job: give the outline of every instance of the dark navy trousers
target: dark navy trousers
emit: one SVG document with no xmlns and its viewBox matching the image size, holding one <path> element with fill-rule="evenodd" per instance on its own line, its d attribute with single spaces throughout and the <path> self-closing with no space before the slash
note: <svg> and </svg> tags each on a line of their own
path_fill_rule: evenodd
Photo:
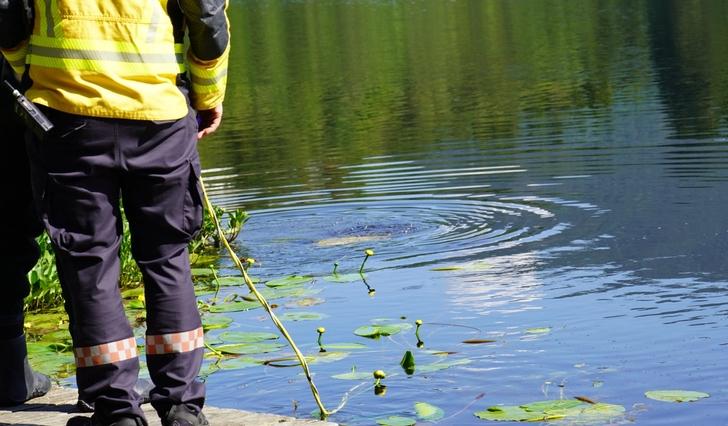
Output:
<svg viewBox="0 0 728 426">
<path fill-rule="evenodd" d="M 33 209 L 30 180 L 24 137 L 25 129 L 12 111 L 13 100 L 4 88 L 0 88 L 0 139 L 2 146 L 2 155 L 0 155 L 0 184 L 2 200 L 0 211 L 0 268 L 3 272 L 0 287 L 2 294 L 0 298 L 0 340 L 15 338 L 23 334 L 23 300 L 29 293 L 29 284 L 27 278 L 27 273 L 37 261 L 39 253 L 35 239 L 42 231 L 42 227 Z M 10 75 L 9 67 L 2 72 L 5 77 Z M 0 60 L 0 66 L 5 67 L 4 61 Z"/>
<path fill-rule="evenodd" d="M 202 203 L 199 182 L 200 167 L 196 144 L 197 125 L 193 113 L 177 121 L 161 122 L 99 118 L 75 115 L 43 108 L 56 128 L 42 141 L 31 136 L 28 141 L 36 206 L 53 243 L 73 339 L 80 399 L 95 403 L 95 416 L 103 420 L 123 415 L 143 417 L 139 404 L 139 397 L 133 390 L 139 370 L 139 352 L 123 308 L 118 284 L 120 273 L 119 249 L 122 238 L 121 205 L 129 221 L 133 255 L 143 274 L 147 312 L 146 360 L 155 387 L 150 393 L 152 404 L 161 415 L 173 405 L 184 404 L 194 411 L 201 410 L 204 400 L 204 385 L 197 380 L 203 354 L 202 329 L 192 284 L 187 246 L 202 224 Z"/>
</svg>

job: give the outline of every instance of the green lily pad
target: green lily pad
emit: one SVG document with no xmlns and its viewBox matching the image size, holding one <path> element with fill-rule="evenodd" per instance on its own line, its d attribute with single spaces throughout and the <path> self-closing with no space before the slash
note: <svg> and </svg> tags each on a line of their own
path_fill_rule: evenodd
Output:
<svg viewBox="0 0 728 426">
<path fill-rule="evenodd" d="M 359 336 L 370 338 L 377 338 L 381 336 L 388 336 L 396 334 L 404 330 L 412 329 L 412 325 L 408 323 L 400 323 L 394 324 L 377 325 L 377 324 L 359 327 L 353 333 Z"/>
<path fill-rule="evenodd" d="M 238 301 L 219 304 L 210 306 L 209 309 L 210 312 L 215 313 L 234 312 L 245 311 L 258 308 L 262 308 L 261 307 L 260 303 L 243 300 L 242 301 Z"/>
<path fill-rule="evenodd" d="M 555 400 L 539 401 L 531 403 L 521 405 L 519 406 L 529 412 L 550 411 L 556 411 L 567 410 L 584 404 L 583 402 L 573 399 L 568 400 Z"/>
<path fill-rule="evenodd" d="M 328 282 L 339 283 L 344 283 L 360 281 L 362 279 L 362 275 L 367 276 L 364 274 L 355 273 L 343 274 L 338 274 L 338 273 L 323 277 L 323 281 L 324 280 Z"/>
<path fill-rule="evenodd" d="M 356 371 L 355 365 L 350 372 L 334 375 L 332 377 L 337 379 L 344 380 L 366 380 L 372 378 L 372 373 L 368 372 L 360 372 Z"/>
<path fill-rule="evenodd" d="M 537 327 L 533 328 L 529 328 L 525 330 L 525 333 L 530 334 L 546 334 L 551 332 L 551 327 Z"/>
<path fill-rule="evenodd" d="M 375 419 L 379 425 L 386 426 L 410 426 L 416 424 L 416 420 L 411 418 L 399 416 L 389 416 L 391 417 Z"/>
<path fill-rule="evenodd" d="M 212 275 L 212 270 L 209 268 L 191 268 L 191 273 L 193 277 L 201 276 L 205 276 Z"/>
<path fill-rule="evenodd" d="M 333 247 L 338 246 L 359 244 L 367 242 L 371 242 L 384 240 L 390 238 L 386 235 L 365 235 L 361 236 L 350 236 L 334 237 L 320 240 L 315 243 L 319 247 Z"/>
<path fill-rule="evenodd" d="M 145 304 L 143 301 L 134 299 L 136 300 L 134 300 L 129 301 L 126 305 L 127 309 L 138 310 L 144 310 L 145 308 Z"/>
<path fill-rule="evenodd" d="M 267 340 L 274 340 L 279 338 L 278 334 L 263 332 L 249 332 L 232 331 L 228 332 L 223 332 L 217 336 L 220 340 L 226 343 L 255 343 Z"/>
<path fill-rule="evenodd" d="M 208 288 L 209 287 L 197 287 L 196 285 L 195 290 L 195 296 L 199 297 L 212 295 L 216 293 L 216 290 Z"/>
<path fill-rule="evenodd" d="M 305 297 L 292 302 L 286 306 L 305 307 L 309 307 L 323 304 L 325 301 L 324 299 L 313 297 Z"/>
<path fill-rule="evenodd" d="M 244 286 L 245 284 L 244 280 L 242 276 L 225 276 L 221 277 L 218 277 L 217 280 L 213 280 L 208 284 L 213 285 L 218 285 L 222 287 L 233 286 Z"/>
<path fill-rule="evenodd" d="M 327 317 L 328 315 L 314 312 L 302 312 L 296 311 L 294 312 L 287 312 L 279 318 L 283 321 L 303 321 L 320 320 Z"/>
<path fill-rule="evenodd" d="M 206 315 L 202 317 L 202 323 L 204 331 L 210 330 L 227 328 L 232 322 L 232 318 L 227 317 L 223 316 L 218 316 Z"/>
<path fill-rule="evenodd" d="M 243 355 L 258 354 L 274 352 L 278 351 L 285 347 L 286 345 L 279 343 L 259 343 L 247 343 L 225 344 L 214 347 L 214 349 L 221 353 L 226 354 Z"/>
<path fill-rule="evenodd" d="M 601 403 L 590 404 L 579 400 L 551 400 L 549 401 L 539 401 L 518 406 L 493 406 L 484 411 L 476 412 L 475 415 L 481 419 L 497 421 L 541 421 L 561 419 L 567 419 L 574 424 L 604 424 L 615 418 L 623 415 L 625 411 L 624 406 Z"/>
<path fill-rule="evenodd" d="M 422 420 L 429 421 L 436 421 L 442 419 L 444 416 L 444 411 L 438 407 L 434 405 L 424 402 L 416 402 L 414 406 L 418 418 Z"/>
<path fill-rule="evenodd" d="M 654 390 L 645 392 L 645 396 L 651 399 L 666 402 L 692 402 L 711 396 L 707 393 L 694 391 L 680 390 Z"/>
<path fill-rule="evenodd" d="M 421 365 L 417 367 L 417 373 L 428 373 L 442 370 L 457 366 L 469 364 L 473 361 L 469 359 L 459 359 L 461 360 L 437 362 L 430 364 L 425 365 Z"/>
<path fill-rule="evenodd" d="M 136 288 L 131 288 L 123 290 L 121 293 L 121 297 L 124 299 L 130 299 L 138 297 L 140 295 L 144 294 L 144 287 L 134 287 Z"/>
<path fill-rule="evenodd" d="M 328 350 L 332 349 L 345 350 L 354 350 L 365 349 L 368 347 L 360 343 L 338 342 L 340 343 L 327 343 L 323 344 L 323 347 Z"/>
<path fill-rule="evenodd" d="M 473 414 L 477 417 L 484 420 L 497 421 L 516 421 L 520 422 L 525 421 L 536 421 L 543 420 L 543 417 L 534 413 L 529 412 L 518 406 L 491 406 L 485 410 L 476 412 Z"/>
<path fill-rule="evenodd" d="M 286 277 L 270 280 L 264 283 L 266 286 L 275 288 L 276 287 L 285 287 L 289 286 L 302 285 L 311 282 L 314 278 L 311 276 L 290 275 Z"/>
<path fill-rule="evenodd" d="M 339 361 L 348 357 L 351 354 L 347 352 L 336 352 L 329 351 L 325 352 L 320 352 L 312 355 L 306 356 L 307 363 L 329 363 Z"/>
</svg>

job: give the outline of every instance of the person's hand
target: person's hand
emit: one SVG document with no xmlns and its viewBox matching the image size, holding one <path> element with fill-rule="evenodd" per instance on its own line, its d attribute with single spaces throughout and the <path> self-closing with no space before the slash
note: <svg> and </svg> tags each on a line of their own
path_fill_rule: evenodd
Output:
<svg viewBox="0 0 728 426">
<path fill-rule="evenodd" d="M 223 106 L 221 104 L 209 110 L 201 110 L 197 111 L 197 118 L 199 124 L 197 138 L 199 140 L 206 136 L 215 132 L 219 126 L 221 122 L 223 114 Z"/>
</svg>

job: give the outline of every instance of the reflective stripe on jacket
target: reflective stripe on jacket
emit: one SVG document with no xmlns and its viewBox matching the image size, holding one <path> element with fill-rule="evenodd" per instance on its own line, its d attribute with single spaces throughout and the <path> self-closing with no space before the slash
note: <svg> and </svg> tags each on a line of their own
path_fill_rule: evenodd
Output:
<svg viewBox="0 0 728 426">
<path fill-rule="evenodd" d="M 188 108 L 184 96 L 177 86 L 177 75 L 185 71 L 185 57 L 182 39 L 185 23 L 191 27 L 205 25 L 204 21 L 191 23 L 184 4 L 192 3 L 199 7 L 189 9 L 198 10 L 218 4 L 217 13 L 223 15 L 216 20 L 225 26 L 204 34 L 224 34 L 225 50 L 215 58 L 205 61 L 197 60 L 194 51 L 187 54 L 191 74 L 193 106 L 197 109 L 209 109 L 222 102 L 226 79 L 229 25 L 225 16 L 225 0 L 187 0 L 173 1 L 168 5 L 166 0 L 35 0 L 34 28 L 25 55 L 24 46 L 3 52 L 17 71 L 19 63 L 24 55 L 33 83 L 26 96 L 36 103 L 69 113 L 100 117 L 151 120 L 172 120 L 186 116 Z M 182 14 L 181 19 L 171 19 L 169 7 L 178 9 Z M 210 44 L 215 40 L 195 40 L 199 44 Z"/>
</svg>

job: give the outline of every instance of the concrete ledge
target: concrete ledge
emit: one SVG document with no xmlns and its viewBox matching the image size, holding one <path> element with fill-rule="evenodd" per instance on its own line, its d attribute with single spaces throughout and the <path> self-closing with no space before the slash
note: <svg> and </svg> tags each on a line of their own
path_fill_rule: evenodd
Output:
<svg viewBox="0 0 728 426">
<path fill-rule="evenodd" d="M 23 405 L 10 408 L 0 408 L 0 425 L 55 426 L 63 426 L 72 417 L 80 415 L 91 416 L 87 413 L 78 413 L 76 409 L 77 391 L 73 389 L 54 386 L 48 394 L 42 397 L 34 399 Z M 204 412 L 211 425 L 235 425 L 268 426 L 278 425 L 291 426 L 336 426 L 335 423 L 325 422 L 309 419 L 304 420 L 295 418 L 271 414 L 257 413 L 232 409 L 224 409 L 205 406 Z M 144 404 L 143 408 L 150 426 L 161 426 L 160 421 L 150 404 Z"/>
</svg>

